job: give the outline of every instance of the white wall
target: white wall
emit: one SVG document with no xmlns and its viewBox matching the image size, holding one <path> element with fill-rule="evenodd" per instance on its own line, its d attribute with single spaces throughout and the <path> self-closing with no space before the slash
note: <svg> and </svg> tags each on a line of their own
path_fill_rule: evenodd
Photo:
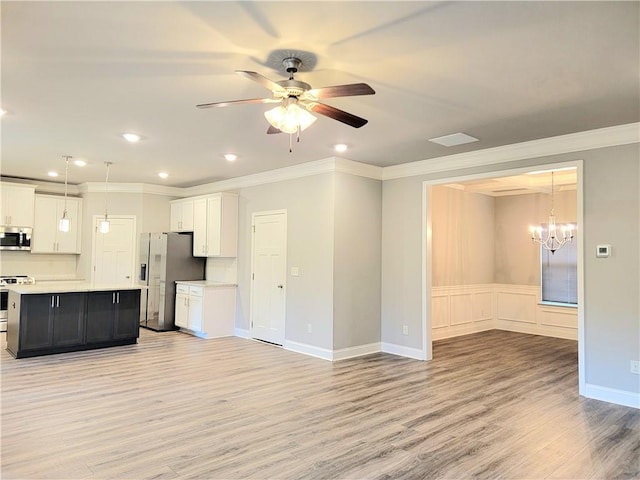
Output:
<svg viewBox="0 0 640 480">
<path fill-rule="evenodd" d="M 446 186 L 434 186 L 432 192 L 433 272 L 433 286 L 488 284 L 494 282 L 494 253 L 495 211 L 494 198 L 487 195 L 469 192 Z"/>
</svg>

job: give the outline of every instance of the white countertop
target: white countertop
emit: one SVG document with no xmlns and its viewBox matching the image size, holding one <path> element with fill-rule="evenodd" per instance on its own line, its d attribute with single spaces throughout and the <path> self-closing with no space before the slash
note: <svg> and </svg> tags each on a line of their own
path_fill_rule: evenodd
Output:
<svg viewBox="0 0 640 480">
<path fill-rule="evenodd" d="M 106 291 L 126 290 L 147 289 L 147 286 L 127 284 L 97 284 L 89 282 L 74 282 L 69 281 L 65 282 L 43 282 L 30 285 L 7 285 L 7 290 L 15 292 L 19 294 L 41 294 L 56 293 L 79 292 Z"/>
<path fill-rule="evenodd" d="M 211 287 L 237 287 L 237 284 L 231 283 L 219 282 L 203 280 L 193 280 L 187 281 L 189 280 L 181 281 L 180 280 L 175 282 L 177 284 L 196 286 L 200 286 L 208 288 Z"/>
</svg>

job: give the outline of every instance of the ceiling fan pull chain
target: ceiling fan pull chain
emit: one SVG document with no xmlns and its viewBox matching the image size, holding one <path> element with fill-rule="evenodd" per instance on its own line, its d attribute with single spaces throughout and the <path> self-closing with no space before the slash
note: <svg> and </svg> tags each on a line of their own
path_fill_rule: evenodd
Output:
<svg viewBox="0 0 640 480">
<path fill-rule="evenodd" d="M 290 148 L 289 150 L 291 154 L 292 152 L 292 135 L 294 134 L 290 134 Z"/>
</svg>

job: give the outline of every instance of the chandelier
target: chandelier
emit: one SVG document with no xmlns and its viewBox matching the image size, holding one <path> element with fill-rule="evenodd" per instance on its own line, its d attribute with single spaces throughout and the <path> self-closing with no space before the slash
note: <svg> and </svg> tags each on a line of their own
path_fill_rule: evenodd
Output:
<svg viewBox="0 0 640 480">
<path fill-rule="evenodd" d="M 542 225 L 530 227 L 531 238 L 533 242 L 540 244 L 543 248 L 549 251 L 553 254 L 559 249 L 567 243 L 572 241 L 574 235 L 573 231 L 575 227 L 571 224 L 557 226 L 554 211 L 554 173 L 552 170 L 551 175 L 551 209 L 547 226 Z"/>
</svg>

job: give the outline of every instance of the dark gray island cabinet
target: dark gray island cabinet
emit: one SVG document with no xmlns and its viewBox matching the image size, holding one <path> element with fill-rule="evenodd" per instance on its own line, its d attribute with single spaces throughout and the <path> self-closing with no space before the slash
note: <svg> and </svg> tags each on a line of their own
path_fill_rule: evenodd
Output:
<svg viewBox="0 0 640 480">
<path fill-rule="evenodd" d="M 9 291 L 8 308 L 7 349 L 14 357 L 19 358 L 107 347 L 135 344 L 139 335 L 140 299 L 140 287 L 118 286 L 95 286 L 84 284 L 66 287 L 47 288 L 34 285 L 18 287 Z"/>
</svg>

